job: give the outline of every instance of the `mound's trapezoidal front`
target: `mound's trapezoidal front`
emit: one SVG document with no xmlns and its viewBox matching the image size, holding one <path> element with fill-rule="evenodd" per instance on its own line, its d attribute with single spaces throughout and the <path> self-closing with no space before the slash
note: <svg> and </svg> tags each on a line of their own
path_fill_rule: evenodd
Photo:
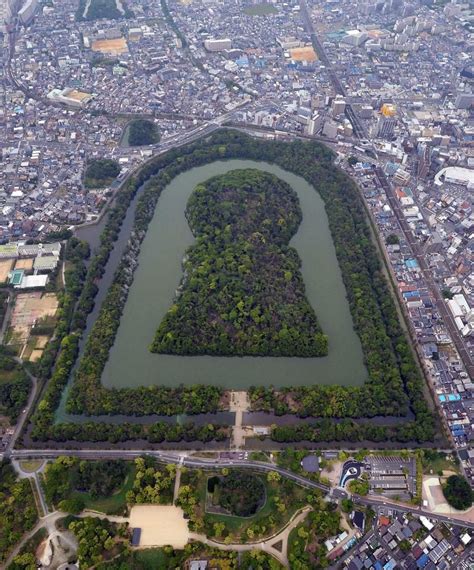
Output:
<svg viewBox="0 0 474 570">
<path fill-rule="evenodd" d="M 183 263 L 184 275 L 175 301 L 160 324 L 151 347 L 152 352 L 167 354 L 186 355 L 319 357 L 327 355 L 327 338 L 322 332 L 313 309 L 306 298 L 304 284 L 300 271 L 301 264 L 297 251 L 288 245 L 291 238 L 296 232 L 302 217 L 297 195 L 289 185 L 273 175 L 259 170 L 247 169 L 233 171 L 212 178 L 196 187 L 187 204 L 186 216 L 197 241 L 186 253 Z"/>
</svg>

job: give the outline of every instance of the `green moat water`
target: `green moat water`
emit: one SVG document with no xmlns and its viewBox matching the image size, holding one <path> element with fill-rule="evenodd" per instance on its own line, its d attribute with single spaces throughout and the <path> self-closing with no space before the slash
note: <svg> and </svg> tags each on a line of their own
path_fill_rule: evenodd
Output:
<svg viewBox="0 0 474 570">
<path fill-rule="evenodd" d="M 233 389 L 245 389 L 253 385 L 272 385 L 276 386 L 323 384 L 361 385 L 367 377 L 360 341 L 354 330 L 340 270 L 337 261 L 323 201 L 317 192 L 304 179 L 268 163 L 243 160 L 217 161 L 201 167 L 194 168 L 176 177 L 162 192 L 140 252 L 139 261 L 115 341 L 101 380 L 106 387 L 134 387 L 142 385 L 214 384 Z M 329 338 L 329 356 L 321 358 L 241 357 L 219 357 L 209 356 L 189 357 L 154 354 L 148 350 L 155 332 L 164 315 L 171 305 L 182 276 L 182 261 L 185 251 L 195 241 L 184 215 L 187 202 L 196 185 L 215 175 L 242 168 L 254 168 L 269 172 L 290 184 L 298 194 L 304 220 L 289 244 L 296 248 L 302 261 L 302 274 L 305 282 L 307 298 L 313 307 L 324 332 Z"/>
</svg>

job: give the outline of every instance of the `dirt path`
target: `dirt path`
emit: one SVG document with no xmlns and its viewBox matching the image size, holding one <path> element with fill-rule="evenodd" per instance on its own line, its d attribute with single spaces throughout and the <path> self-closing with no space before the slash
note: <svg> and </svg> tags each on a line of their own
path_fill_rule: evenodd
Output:
<svg viewBox="0 0 474 570">
<path fill-rule="evenodd" d="M 173 498 L 173 504 L 176 504 L 176 501 L 178 497 L 179 492 L 181 475 L 181 471 L 180 467 L 177 467 L 176 471 Z"/>
<path fill-rule="evenodd" d="M 247 391 L 234 391 L 231 393 L 230 406 L 230 411 L 235 413 L 235 422 L 232 434 L 231 448 L 236 449 L 242 449 L 245 443 L 245 431 L 243 427 L 242 428 L 243 413 L 249 410 L 250 406 Z"/>
<path fill-rule="evenodd" d="M 208 538 L 204 535 L 196 533 L 190 533 L 190 539 L 196 540 L 215 548 L 226 551 L 234 551 L 241 552 L 255 550 L 261 550 L 273 556 L 284 566 L 288 569 L 289 565 L 287 556 L 288 544 L 288 539 L 291 531 L 303 521 L 312 508 L 307 506 L 293 515 L 285 527 L 272 537 L 260 542 L 243 544 L 239 543 L 235 544 L 224 544 Z M 280 549 L 274 548 L 280 541 L 282 544 Z"/>
<path fill-rule="evenodd" d="M 11 563 L 14 557 L 19 553 L 21 549 L 28 540 L 39 530 L 45 526 L 49 534 L 52 534 L 56 532 L 55 524 L 57 520 L 66 516 L 63 512 L 55 511 L 55 512 L 48 515 L 39 519 L 37 523 L 30 531 L 23 535 L 22 539 L 20 541 L 11 552 L 4 564 L 4 568 L 7 568 Z"/>
</svg>

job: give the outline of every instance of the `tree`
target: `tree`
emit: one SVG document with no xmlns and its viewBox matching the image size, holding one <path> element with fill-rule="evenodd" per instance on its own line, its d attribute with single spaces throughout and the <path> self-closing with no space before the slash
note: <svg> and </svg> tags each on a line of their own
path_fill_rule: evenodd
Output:
<svg viewBox="0 0 474 570">
<path fill-rule="evenodd" d="M 269 483 L 273 482 L 278 483 L 281 479 L 281 475 L 276 471 L 270 471 L 267 475 L 267 480 Z"/>
<path fill-rule="evenodd" d="M 23 553 L 25 554 L 20 554 L 14 557 L 12 565 L 8 567 L 12 570 L 36 570 L 37 566 L 36 559 L 33 553 Z"/>
<path fill-rule="evenodd" d="M 399 244 L 400 240 L 398 235 L 393 233 L 392 233 L 387 236 L 386 241 L 387 245 L 395 245 Z"/>
<path fill-rule="evenodd" d="M 409 552 L 411 548 L 411 544 L 410 543 L 407 539 L 404 539 L 400 541 L 399 546 L 400 550 L 405 554 Z"/>
<path fill-rule="evenodd" d="M 452 475 L 447 480 L 443 488 L 443 493 L 448 503 L 456 509 L 461 510 L 465 510 L 472 506 L 473 500 L 473 492 L 467 480 L 463 477 L 459 475 Z"/>
<path fill-rule="evenodd" d="M 342 499 L 341 504 L 341 508 L 343 512 L 348 513 L 352 512 L 352 511 L 354 507 L 353 501 L 349 499 Z"/>
</svg>

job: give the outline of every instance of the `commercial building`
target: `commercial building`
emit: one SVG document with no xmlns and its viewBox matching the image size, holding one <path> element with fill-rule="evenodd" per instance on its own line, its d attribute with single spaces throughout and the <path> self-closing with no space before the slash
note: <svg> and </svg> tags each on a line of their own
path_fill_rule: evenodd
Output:
<svg viewBox="0 0 474 570">
<path fill-rule="evenodd" d="M 18 15 L 20 22 L 24 25 L 28 25 L 32 20 L 34 16 L 38 6 L 38 0 L 26 0 L 22 7 L 18 10 Z"/>
<path fill-rule="evenodd" d="M 461 93 L 457 95 L 455 102 L 455 106 L 459 109 L 468 109 L 472 106 L 474 105 L 474 94 L 472 93 Z"/>
<path fill-rule="evenodd" d="M 232 40 L 227 38 L 222 39 L 209 39 L 204 41 L 204 46 L 207 51 L 212 52 L 216 52 L 231 49 L 232 45 Z"/>
</svg>

